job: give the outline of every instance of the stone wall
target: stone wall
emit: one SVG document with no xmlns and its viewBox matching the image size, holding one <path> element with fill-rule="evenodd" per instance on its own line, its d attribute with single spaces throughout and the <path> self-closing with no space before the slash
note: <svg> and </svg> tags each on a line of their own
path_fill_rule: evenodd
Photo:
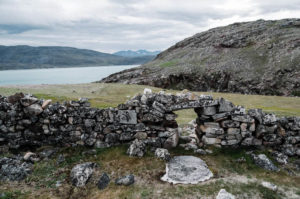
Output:
<svg viewBox="0 0 300 199">
<path fill-rule="evenodd" d="M 91 107 L 87 99 L 82 98 L 77 101 L 72 101 L 61 103 L 52 103 L 48 100 L 38 99 L 32 96 L 19 93 L 9 97 L 0 97 L 0 144 L 16 149 L 28 146 L 32 147 L 45 145 L 68 146 L 84 145 L 94 147 L 103 148 L 127 142 L 132 142 L 128 152 L 132 155 L 142 156 L 146 146 L 157 148 L 169 148 L 177 146 L 180 138 L 184 141 L 193 140 L 179 134 L 175 111 L 183 109 L 194 109 L 197 114 L 195 134 L 196 147 L 212 144 L 222 146 L 264 146 L 271 147 L 290 156 L 300 155 L 300 117 L 283 117 L 279 118 L 272 114 L 265 114 L 259 109 L 251 109 L 246 112 L 245 108 L 236 106 L 222 98 L 214 100 L 211 96 L 197 95 L 187 92 L 174 95 L 162 92 L 152 93 L 150 89 L 145 89 L 144 94 L 140 94 L 115 108 L 99 109 Z"/>
</svg>

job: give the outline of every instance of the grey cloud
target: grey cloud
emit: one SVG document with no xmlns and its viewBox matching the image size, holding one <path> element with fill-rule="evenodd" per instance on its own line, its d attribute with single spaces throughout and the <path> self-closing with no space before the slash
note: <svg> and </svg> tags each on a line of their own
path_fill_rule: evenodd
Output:
<svg viewBox="0 0 300 199">
<path fill-rule="evenodd" d="M 214 27 L 231 23 L 238 21 L 245 21 L 254 20 L 262 18 L 269 19 L 294 17 L 300 12 L 300 2 L 297 0 L 285 0 L 279 1 L 263 0 L 203 0 L 199 1 L 193 0 L 108 0 L 63 0 L 65 1 L 57 0 L 46 1 L 38 0 L 0 0 L 0 35 L 0 44 L 11 45 L 21 44 L 36 45 L 57 45 L 93 49 L 106 52 L 112 52 L 120 50 L 134 49 L 162 50 L 187 37 L 204 30 Z"/>
</svg>

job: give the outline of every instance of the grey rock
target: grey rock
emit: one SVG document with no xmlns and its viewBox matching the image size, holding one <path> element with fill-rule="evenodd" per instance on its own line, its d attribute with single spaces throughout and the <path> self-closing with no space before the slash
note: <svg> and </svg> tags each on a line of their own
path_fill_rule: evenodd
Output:
<svg viewBox="0 0 300 199">
<path fill-rule="evenodd" d="M 166 168 L 166 174 L 160 180 L 175 184 L 181 183 L 182 184 L 197 184 L 197 183 L 205 181 L 209 179 L 214 176 L 210 170 L 209 170 L 205 162 L 199 158 L 191 156 L 176 156 L 173 158 L 167 163 Z"/>
<path fill-rule="evenodd" d="M 261 154 L 257 155 L 253 154 L 251 155 L 253 159 L 255 164 L 260 167 L 267 170 L 274 171 L 279 171 L 279 168 L 276 167 L 268 157 L 264 154 Z"/>
<path fill-rule="evenodd" d="M 240 127 L 240 122 L 231 120 L 226 120 L 221 122 L 221 126 L 224 128 L 236 128 Z"/>
<path fill-rule="evenodd" d="M 211 145 L 220 144 L 221 143 L 221 139 L 217 138 L 209 138 L 205 136 L 203 136 L 202 139 L 203 143 L 207 145 Z"/>
<path fill-rule="evenodd" d="M 273 191 L 276 191 L 278 188 L 276 185 L 269 182 L 263 181 L 261 184 L 262 186 L 267 188 Z"/>
<path fill-rule="evenodd" d="M 37 154 L 31 152 L 27 152 L 24 156 L 23 158 L 25 161 L 36 162 L 40 161 L 40 159 Z"/>
<path fill-rule="evenodd" d="M 197 149 L 193 152 L 201 155 L 206 155 L 207 153 L 205 150 L 201 149 Z"/>
<path fill-rule="evenodd" d="M 218 194 L 216 198 L 217 199 L 235 199 L 236 197 L 230 193 L 228 193 L 225 189 L 221 189 Z"/>
<path fill-rule="evenodd" d="M 119 178 L 115 180 L 115 184 L 118 185 L 123 185 L 128 186 L 134 183 L 135 182 L 134 175 L 130 174 L 131 175 L 127 175 Z"/>
<path fill-rule="evenodd" d="M 268 125 L 272 125 L 276 123 L 277 121 L 277 117 L 273 114 L 266 114 L 263 118 L 263 124 Z"/>
<path fill-rule="evenodd" d="M 232 115 L 232 120 L 240 122 L 249 123 L 253 123 L 254 121 L 254 120 L 251 116 L 247 115 Z"/>
<path fill-rule="evenodd" d="M 161 148 L 157 148 L 155 151 L 155 156 L 160 159 L 167 161 L 169 161 L 171 158 L 171 156 L 168 150 L 166 149 Z"/>
<path fill-rule="evenodd" d="M 288 156 L 282 153 L 275 151 L 272 153 L 272 155 L 277 162 L 281 164 L 287 164 L 288 162 Z"/>
<path fill-rule="evenodd" d="M 163 145 L 165 147 L 163 148 L 170 149 L 176 147 L 178 145 L 179 139 L 178 129 L 168 129 L 168 130 L 170 133 L 170 135 L 166 140 Z"/>
<path fill-rule="evenodd" d="M 231 102 L 226 100 L 222 98 L 219 100 L 219 112 L 230 112 L 236 107 Z"/>
<path fill-rule="evenodd" d="M 202 108 L 200 113 L 197 114 L 199 114 L 209 116 L 215 115 L 216 113 L 216 107 L 214 106 L 207 106 L 209 107 L 204 107 Z"/>
<path fill-rule="evenodd" d="M 33 104 L 29 106 L 24 109 L 24 112 L 30 115 L 34 115 L 36 116 L 42 113 L 43 111 L 42 107 L 38 104 Z"/>
<path fill-rule="evenodd" d="M 118 117 L 121 124 L 137 124 L 137 115 L 135 111 L 133 110 L 119 110 L 117 116 Z"/>
<path fill-rule="evenodd" d="M 128 149 L 127 152 L 128 155 L 131 156 L 143 157 L 146 149 L 146 146 L 144 142 L 140 140 L 136 139 L 131 143 L 131 144 Z"/>
<path fill-rule="evenodd" d="M 226 112 L 224 113 L 219 113 L 212 116 L 213 120 L 215 121 L 219 121 L 227 119 L 230 115 L 230 112 Z"/>
<path fill-rule="evenodd" d="M 0 180 L 3 181 L 19 181 L 25 179 L 32 171 L 33 167 L 31 163 L 23 162 L 19 159 L 15 158 L 11 158 L 3 157 L 4 158 L 0 158 Z"/>
<path fill-rule="evenodd" d="M 65 162 L 65 156 L 63 154 L 59 154 L 56 160 L 57 165 L 58 164 L 61 164 Z"/>
<path fill-rule="evenodd" d="M 26 107 L 31 105 L 38 101 L 38 99 L 30 95 L 25 95 L 25 97 L 20 99 L 20 103 L 24 106 Z"/>
<path fill-rule="evenodd" d="M 97 182 L 97 187 L 101 190 L 105 189 L 109 184 L 110 180 L 110 179 L 107 173 L 103 173 L 100 177 L 98 183 Z"/>
<path fill-rule="evenodd" d="M 85 186 L 92 175 L 96 166 L 96 164 L 91 162 L 86 162 L 88 163 L 79 164 L 72 168 L 70 175 L 71 181 L 73 186 L 80 187 Z"/>
</svg>

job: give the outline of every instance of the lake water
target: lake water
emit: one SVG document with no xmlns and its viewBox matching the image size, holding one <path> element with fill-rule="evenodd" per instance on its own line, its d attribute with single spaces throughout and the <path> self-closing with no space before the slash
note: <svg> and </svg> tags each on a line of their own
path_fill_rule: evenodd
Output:
<svg viewBox="0 0 300 199">
<path fill-rule="evenodd" d="M 67 84 L 84 83 L 88 83 L 100 80 L 105 77 L 109 75 L 123 70 L 139 66 L 137 65 L 123 65 L 121 66 L 106 66 L 84 67 L 60 68 L 38 69 L 16 70 L 12 70 L 0 71 L 0 85 L 9 85 L 40 84 Z"/>
</svg>

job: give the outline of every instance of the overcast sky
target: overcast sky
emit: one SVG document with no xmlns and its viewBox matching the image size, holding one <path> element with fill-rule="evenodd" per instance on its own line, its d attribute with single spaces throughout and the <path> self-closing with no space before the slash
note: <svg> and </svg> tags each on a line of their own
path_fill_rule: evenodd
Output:
<svg viewBox="0 0 300 199">
<path fill-rule="evenodd" d="M 164 50 L 179 41 L 194 34 L 217 26 L 221 26 L 236 22 L 257 20 L 258 19 L 271 19 L 294 18 L 300 17 L 300 0 L 0 0 L 0 45 L 25 45 L 42 46 L 46 45 L 69 46 L 81 48 L 92 49 L 104 52 L 112 52 L 129 49 L 134 50 L 140 49 L 155 50 Z"/>
</svg>

